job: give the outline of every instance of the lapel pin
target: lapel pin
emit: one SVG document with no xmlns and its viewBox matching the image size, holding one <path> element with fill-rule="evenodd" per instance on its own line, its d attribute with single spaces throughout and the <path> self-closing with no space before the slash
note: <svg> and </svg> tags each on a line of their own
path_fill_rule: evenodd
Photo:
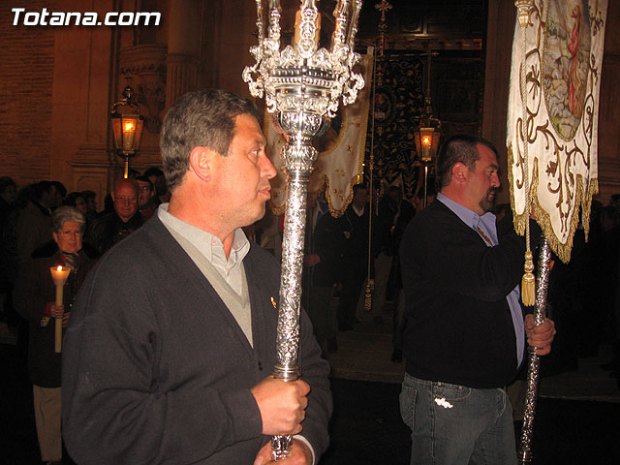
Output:
<svg viewBox="0 0 620 465">
<path fill-rule="evenodd" d="M 277 303 L 274 297 L 270 297 L 270 300 L 272 305 L 274 309 L 277 309 Z"/>
</svg>

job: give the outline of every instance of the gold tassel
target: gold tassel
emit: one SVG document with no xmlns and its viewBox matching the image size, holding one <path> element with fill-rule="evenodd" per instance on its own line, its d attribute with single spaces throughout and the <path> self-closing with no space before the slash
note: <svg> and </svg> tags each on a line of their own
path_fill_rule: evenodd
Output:
<svg viewBox="0 0 620 465">
<path fill-rule="evenodd" d="M 372 310 L 372 295 L 374 288 L 374 279 L 368 279 L 367 284 L 365 291 L 364 309 L 368 312 Z"/>
<path fill-rule="evenodd" d="M 535 277 L 533 273 L 534 269 L 533 258 L 532 252 L 528 250 L 525 254 L 525 263 L 524 268 L 525 272 L 522 278 L 521 288 L 523 305 L 527 306 L 535 306 Z"/>
</svg>

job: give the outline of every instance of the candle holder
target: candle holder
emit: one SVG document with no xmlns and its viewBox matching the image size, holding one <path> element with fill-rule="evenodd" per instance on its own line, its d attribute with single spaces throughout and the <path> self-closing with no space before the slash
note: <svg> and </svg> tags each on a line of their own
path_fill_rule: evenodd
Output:
<svg viewBox="0 0 620 465">
<path fill-rule="evenodd" d="M 283 156 L 288 176 L 286 210 L 283 239 L 282 269 L 276 343 L 277 357 L 274 376 L 289 382 L 301 376 L 298 361 L 300 300 L 308 181 L 318 154 L 311 142 L 323 124 L 328 124 L 337 111 L 340 97 L 345 105 L 353 103 L 365 83 L 361 75 L 352 69 L 360 60 L 360 55 L 353 50 L 362 0 L 338 0 L 334 12 L 335 24 L 329 49 L 319 48 L 320 16 L 315 0 L 301 0 L 299 9 L 296 14 L 294 43 L 280 50 L 280 26 L 281 8 L 279 0 L 268 0 L 268 26 L 265 34 L 263 0 L 256 0 L 257 13 L 258 45 L 249 49 L 257 63 L 244 69 L 243 76 L 253 96 L 265 99 L 268 112 L 277 113 L 279 124 L 288 135 Z M 279 460 L 288 454 L 289 436 L 273 436 L 274 459 Z"/>
<path fill-rule="evenodd" d="M 131 86 L 126 86 L 122 93 L 122 99 L 112 105 L 110 119 L 112 128 L 115 151 L 124 160 L 124 172 L 123 177 L 126 179 L 129 175 L 129 158 L 135 155 L 140 146 L 144 123 L 144 119 L 138 112 L 138 105 L 135 99 L 135 92 Z M 120 106 L 130 110 L 123 112 L 119 111 Z"/>
<path fill-rule="evenodd" d="M 430 49 L 430 45 L 427 45 L 427 50 L 426 54 L 427 62 L 426 70 L 427 74 L 426 80 L 425 103 L 425 114 L 421 117 L 419 127 L 414 133 L 414 137 L 417 153 L 420 161 L 423 167 L 423 206 L 427 207 L 429 173 L 434 163 L 434 160 L 438 150 L 441 134 L 441 121 L 433 116 L 432 112 L 431 91 L 431 85 L 432 75 L 431 70 L 433 53 Z"/>
<path fill-rule="evenodd" d="M 57 266 L 50 267 L 50 273 L 56 288 L 55 299 L 55 306 L 63 306 L 63 289 L 66 282 L 71 271 L 71 268 L 59 265 Z M 55 343 L 54 345 L 56 353 L 62 353 L 62 318 L 55 318 Z"/>
</svg>

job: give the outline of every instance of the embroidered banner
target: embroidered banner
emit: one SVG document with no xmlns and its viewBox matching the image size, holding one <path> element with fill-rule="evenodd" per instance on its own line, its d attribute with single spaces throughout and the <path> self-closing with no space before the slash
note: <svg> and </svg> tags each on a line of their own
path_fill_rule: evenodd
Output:
<svg viewBox="0 0 620 465">
<path fill-rule="evenodd" d="M 553 251 L 565 262 L 569 261 L 575 232 L 579 224 L 579 208 L 582 212 L 581 219 L 587 236 L 589 225 L 592 196 L 598 192 L 598 167 L 597 162 L 599 95 L 605 32 L 607 0 L 534 0 L 524 45 L 523 34 L 517 21 L 513 43 L 507 127 L 508 171 L 511 190 L 511 200 L 517 233 L 524 234 L 526 222 L 526 202 L 530 202 L 537 219 Z M 520 86 L 520 65 L 524 62 L 526 71 L 525 88 Z M 527 164 L 524 158 L 523 126 L 527 127 Z M 521 92 L 526 92 L 527 102 L 524 115 Z M 525 169 L 527 165 L 529 193 L 525 191 Z"/>
<path fill-rule="evenodd" d="M 368 53 L 362 56 L 360 64 L 363 68 L 363 74 L 366 84 L 359 94 L 355 103 L 347 106 L 341 106 L 337 117 L 332 120 L 332 124 L 324 129 L 315 146 L 320 151 L 308 184 L 308 191 L 314 193 L 320 192 L 324 187 L 331 212 L 335 217 L 343 214 L 352 198 L 352 186 L 362 178 L 369 109 L 369 99 L 372 82 L 373 53 L 371 48 Z M 267 150 L 279 174 L 271 181 L 271 208 L 275 215 L 283 213 L 286 205 L 286 175 L 282 154 L 285 143 L 284 139 L 274 126 L 272 114 L 265 113 L 264 130 L 267 141 Z"/>
</svg>

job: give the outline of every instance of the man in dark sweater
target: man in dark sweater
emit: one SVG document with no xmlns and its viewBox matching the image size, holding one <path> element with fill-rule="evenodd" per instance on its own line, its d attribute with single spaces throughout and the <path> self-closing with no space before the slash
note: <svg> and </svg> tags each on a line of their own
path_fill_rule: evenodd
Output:
<svg viewBox="0 0 620 465">
<path fill-rule="evenodd" d="M 145 225 L 107 252 L 87 278 L 77 300 L 63 350 L 63 433 L 69 453 L 79 465 L 116 464 L 258 465 L 272 463 L 270 435 L 293 435 L 289 456 L 278 463 L 312 465 L 328 446 L 327 427 L 331 409 L 327 362 L 322 359 L 307 315 L 302 312 L 299 337 L 299 362 L 303 372 L 299 380 L 287 382 L 270 375 L 276 363 L 277 305 L 280 283 L 279 267 L 273 255 L 250 243 L 241 228 L 263 217 L 270 194 L 270 180 L 277 173 L 265 150 L 265 142 L 256 108 L 247 100 L 217 89 L 186 93 L 168 111 L 161 133 L 162 162 L 172 196 Z"/>
<path fill-rule="evenodd" d="M 511 408 L 504 387 L 512 381 L 524 357 L 526 340 L 541 355 L 548 353 L 555 333 L 554 323 L 549 319 L 536 328 L 531 314 L 524 319 L 519 299 L 519 283 L 522 275 L 525 247 L 524 240 L 514 232 L 511 222 L 497 224 L 491 210 L 499 184 L 497 152 L 490 143 L 473 136 L 454 136 L 441 148 L 437 162 L 438 198 L 412 220 L 403 237 L 400 251 L 406 307 L 406 324 L 403 349 L 407 364 L 401 399 L 401 412 L 404 420 L 412 430 L 412 464 L 466 465 L 472 463 L 511 465 L 517 463 Z"/>
</svg>

